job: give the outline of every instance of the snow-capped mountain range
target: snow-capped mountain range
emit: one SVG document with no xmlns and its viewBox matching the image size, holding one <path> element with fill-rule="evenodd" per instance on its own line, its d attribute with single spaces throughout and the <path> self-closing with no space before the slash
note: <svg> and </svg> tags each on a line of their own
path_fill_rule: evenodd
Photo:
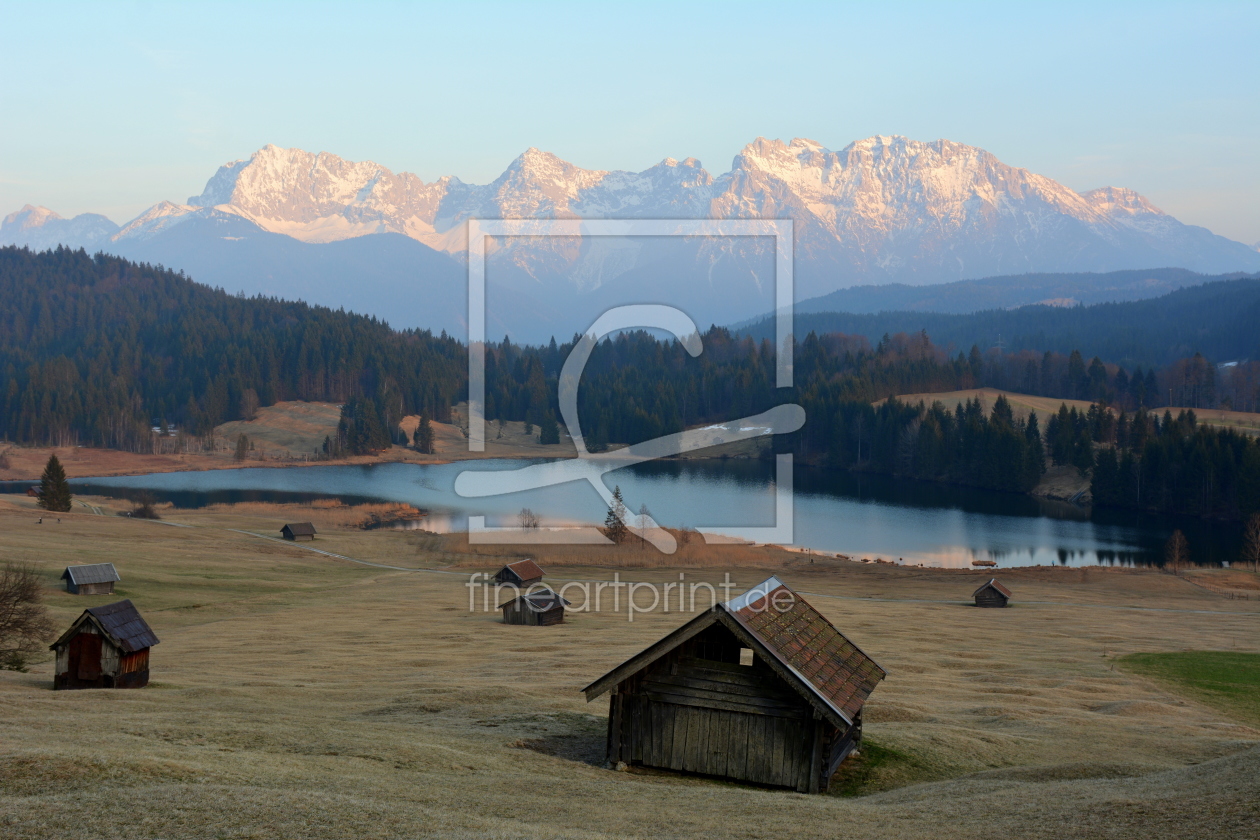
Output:
<svg viewBox="0 0 1260 840">
<path fill-rule="evenodd" d="M 735 157 L 730 171 L 714 177 L 694 159 L 668 159 L 640 173 L 581 169 L 547 152 L 529 148 L 489 185 L 470 185 L 448 175 L 428 184 L 410 172 L 395 173 L 377 164 L 267 145 L 249 158 L 225 164 L 184 204 L 160 202 L 120 228 L 102 215 L 87 214 L 68 219 L 31 205 L 3 219 L 0 242 L 44 248 L 60 243 L 164 262 L 210 284 L 361 309 L 374 293 L 382 299 L 368 309 L 397 325 L 454 329 L 462 322 L 464 222 L 471 218 L 791 218 L 795 221 L 797 297 L 808 298 L 853 285 L 889 282 L 924 284 L 1035 271 L 1098 271 L 1175 266 L 1205 273 L 1260 270 L 1260 253 L 1248 246 L 1177 221 L 1131 190 L 1110 186 L 1079 194 L 1047 177 L 1005 164 L 985 150 L 945 140 L 921 142 L 895 136 L 866 138 L 834 152 L 811 140 L 756 140 Z M 491 261 L 491 321 L 524 340 L 574 332 L 604 306 L 648 299 L 679 304 L 701 322 L 728 322 L 770 310 L 773 263 L 765 241 L 574 241 L 506 240 Z M 423 300 L 424 317 L 402 312 L 415 295 Z M 423 264 L 425 275 L 408 277 L 408 261 Z M 504 307 L 494 314 L 495 289 Z"/>
</svg>

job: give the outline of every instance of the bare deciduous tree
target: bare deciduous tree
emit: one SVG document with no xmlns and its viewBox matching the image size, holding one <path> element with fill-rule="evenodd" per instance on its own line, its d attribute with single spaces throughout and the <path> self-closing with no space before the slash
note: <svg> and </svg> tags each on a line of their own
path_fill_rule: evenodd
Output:
<svg viewBox="0 0 1260 840">
<path fill-rule="evenodd" d="M 1253 571 L 1260 571 L 1260 513 L 1255 513 L 1248 520 L 1244 534 L 1242 558 L 1244 562 L 1250 562 Z"/>
<path fill-rule="evenodd" d="M 1172 570 L 1174 574 L 1179 574 L 1180 570 L 1188 561 L 1188 544 L 1183 532 L 1178 529 L 1174 531 L 1166 544 L 1165 555 L 1166 566 Z"/>
<path fill-rule="evenodd" d="M 54 632 L 54 626 L 41 602 L 40 580 L 33 567 L 9 563 L 0 568 L 0 669 L 25 671 L 30 657 L 41 651 Z"/>
<path fill-rule="evenodd" d="M 530 508 L 523 508 L 518 515 L 518 522 L 522 531 L 538 530 L 540 523 L 539 518 Z"/>
</svg>

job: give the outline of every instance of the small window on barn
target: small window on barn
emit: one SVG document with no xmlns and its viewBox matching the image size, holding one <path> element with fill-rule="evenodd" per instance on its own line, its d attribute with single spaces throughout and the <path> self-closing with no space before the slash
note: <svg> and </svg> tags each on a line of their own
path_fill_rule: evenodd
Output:
<svg viewBox="0 0 1260 840">
<path fill-rule="evenodd" d="M 754 662 L 754 655 L 752 649 L 748 648 L 740 648 L 740 664 L 744 666 L 752 666 Z"/>
</svg>

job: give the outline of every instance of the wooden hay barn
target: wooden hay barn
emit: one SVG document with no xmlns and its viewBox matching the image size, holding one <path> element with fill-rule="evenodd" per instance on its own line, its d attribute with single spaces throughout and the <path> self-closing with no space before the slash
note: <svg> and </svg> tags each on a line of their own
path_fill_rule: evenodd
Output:
<svg viewBox="0 0 1260 840">
<path fill-rule="evenodd" d="M 773 576 L 738 598 L 715 606 L 584 688 L 588 701 L 611 691 L 607 748 L 608 762 L 668 769 L 808 792 L 822 792 L 843 760 L 861 744 L 861 706 L 887 673 L 796 593 Z"/>
<path fill-rule="evenodd" d="M 96 688 L 137 688 L 147 685 L 149 678 L 149 649 L 160 642 L 129 599 L 87 609 L 50 648 L 57 654 L 53 690 Z"/>
<path fill-rule="evenodd" d="M 66 581 L 66 591 L 72 594 L 90 595 L 103 594 L 112 594 L 114 590 L 114 583 L 120 581 L 120 577 L 112 563 L 71 566 L 66 567 L 61 579 Z"/>
<path fill-rule="evenodd" d="M 316 534 L 316 530 L 311 522 L 304 522 L 302 523 L 292 523 L 284 525 L 280 531 L 285 540 L 295 541 L 299 539 L 313 540 Z"/>
<path fill-rule="evenodd" d="M 508 624 L 538 626 L 548 626 L 563 623 L 566 608 L 570 603 L 554 591 L 547 590 L 542 592 L 527 594 L 520 594 L 499 606 L 503 613 L 503 623 Z"/>
<path fill-rule="evenodd" d="M 1007 607 L 1012 593 L 995 579 L 991 579 L 972 593 L 977 607 Z"/>
<path fill-rule="evenodd" d="M 493 577 L 498 584 L 510 584 L 520 587 L 524 587 L 541 581 L 544 575 L 543 571 L 531 558 L 506 565 Z"/>
</svg>

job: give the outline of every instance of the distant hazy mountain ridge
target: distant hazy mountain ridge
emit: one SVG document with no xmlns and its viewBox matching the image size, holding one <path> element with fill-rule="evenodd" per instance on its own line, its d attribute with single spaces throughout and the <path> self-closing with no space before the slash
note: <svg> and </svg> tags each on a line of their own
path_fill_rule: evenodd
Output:
<svg viewBox="0 0 1260 840">
<path fill-rule="evenodd" d="M 119 229 L 103 217 L 86 215 L 67 220 L 29 205 L 0 224 L 0 242 L 44 248 L 57 242 L 144 258 L 181 225 L 239 218 L 255 229 L 317 245 L 379 234 L 399 234 L 461 260 L 465 241 L 462 222 L 470 218 L 792 218 L 796 224 L 797 297 L 814 297 L 856 284 L 899 282 L 914 285 L 1026 272 L 1079 272 L 1174 266 L 1210 274 L 1260 269 L 1260 253 L 1251 247 L 1177 221 L 1131 190 L 1110 186 L 1080 194 L 1046 177 L 1007 165 L 985 150 L 946 140 L 922 142 L 900 137 L 870 137 L 833 152 L 811 140 L 756 140 L 735 157 L 730 171 L 714 177 L 694 159 L 668 159 L 640 173 L 582 169 L 538 149 L 528 149 L 489 185 L 469 185 L 450 175 L 429 183 L 410 173 L 395 173 L 373 162 L 350 162 L 331 154 L 266 146 L 249 158 L 223 165 L 185 205 L 162 202 Z M 648 297 L 678 294 L 697 320 L 728 322 L 766 311 L 773 265 L 764 242 L 692 242 L 688 246 L 630 243 L 615 247 L 534 240 L 505 242 L 498 254 L 501 288 L 519 295 L 578 293 L 544 328 L 577 329 L 592 309 L 611 301 L 615 285 L 632 283 Z M 187 258 L 160 247 L 166 257 L 206 282 L 221 283 L 221 252 L 232 247 L 217 225 L 201 225 L 207 237 L 194 248 L 187 233 L 180 237 Z M 232 275 L 243 287 L 301 297 L 303 288 L 277 289 L 275 278 Z M 371 261 L 361 267 L 361 280 L 371 281 Z"/>
</svg>

